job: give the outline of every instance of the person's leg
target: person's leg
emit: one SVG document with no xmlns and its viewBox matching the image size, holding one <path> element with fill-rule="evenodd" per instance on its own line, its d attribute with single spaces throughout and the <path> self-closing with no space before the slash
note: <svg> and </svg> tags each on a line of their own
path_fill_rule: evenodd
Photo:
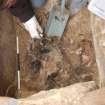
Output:
<svg viewBox="0 0 105 105">
<path fill-rule="evenodd" d="M 40 38 L 39 32 L 43 33 L 42 32 L 42 30 L 38 22 L 37 21 L 36 16 L 35 18 L 34 13 L 32 5 L 30 1 L 31 0 L 17 0 L 16 4 L 10 8 L 10 12 L 15 16 L 19 18 L 25 27 L 26 29 L 30 34 L 32 38 Z"/>
<path fill-rule="evenodd" d="M 14 5 L 10 8 L 10 12 L 15 16 L 19 18 L 22 22 L 26 22 L 27 21 L 34 16 L 34 13 L 30 0 L 17 0 L 16 4 Z"/>
</svg>

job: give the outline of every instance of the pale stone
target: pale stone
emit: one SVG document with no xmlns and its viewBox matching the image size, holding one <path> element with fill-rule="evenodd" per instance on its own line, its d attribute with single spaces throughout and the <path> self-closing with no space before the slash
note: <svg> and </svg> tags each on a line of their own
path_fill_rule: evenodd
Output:
<svg viewBox="0 0 105 105">
<path fill-rule="evenodd" d="M 81 100 L 78 104 L 79 105 L 105 105 L 105 88 L 104 88 L 91 92 L 87 93 Z"/>
<path fill-rule="evenodd" d="M 0 105 L 76 105 L 78 102 L 86 93 L 91 91 L 95 89 L 96 87 L 96 86 L 95 82 L 91 81 L 90 82 L 82 83 L 78 83 L 70 86 L 64 87 L 66 88 L 54 89 L 52 90 L 39 92 L 39 93 L 29 97 L 17 100 L 9 98 L 0 98 Z"/>
</svg>

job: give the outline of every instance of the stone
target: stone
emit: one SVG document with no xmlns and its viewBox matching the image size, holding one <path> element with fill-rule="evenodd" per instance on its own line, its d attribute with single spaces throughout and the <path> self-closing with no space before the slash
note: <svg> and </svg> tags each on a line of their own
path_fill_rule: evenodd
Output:
<svg viewBox="0 0 105 105">
<path fill-rule="evenodd" d="M 17 100 L 10 98 L 0 98 L 0 105 L 56 105 L 54 104 L 59 105 L 76 105 L 80 100 L 86 93 L 91 91 L 95 89 L 96 87 L 96 85 L 94 81 L 89 81 L 91 82 L 82 83 L 78 83 L 70 86 L 64 87 L 66 88 L 55 89 L 47 91 L 42 91 L 37 94 L 30 96 L 26 98 L 18 99 Z"/>
<path fill-rule="evenodd" d="M 105 105 L 105 88 L 101 88 L 103 89 L 96 90 L 88 93 L 81 99 L 80 103 L 77 104 L 80 105 Z"/>
</svg>

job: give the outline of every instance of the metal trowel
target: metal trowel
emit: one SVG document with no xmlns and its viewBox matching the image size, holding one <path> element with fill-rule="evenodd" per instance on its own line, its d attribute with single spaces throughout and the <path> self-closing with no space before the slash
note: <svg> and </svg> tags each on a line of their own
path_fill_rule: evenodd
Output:
<svg viewBox="0 0 105 105">
<path fill-rule="evenodd" d="M 47 24 L 46 29 L 45 27 L 45 32 L 46 32 L 48 36 L 56 36 L 61 38 L 63 34 L 65 28 L 69 17 L 70 16 L 69 11 L 65 9 L 65 0 L 61 0 L 61 6 L 60 7 L 54 6 L 53 7 L 50 14 Z"/>
</svg>

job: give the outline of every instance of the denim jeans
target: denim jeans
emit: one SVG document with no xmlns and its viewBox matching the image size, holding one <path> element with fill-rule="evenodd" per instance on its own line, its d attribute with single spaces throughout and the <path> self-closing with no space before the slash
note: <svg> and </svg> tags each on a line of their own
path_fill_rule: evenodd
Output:
<svg viewBox="0 0 105 105">
<path fill-rule="evenodd" d="M 26 22 L 27 21 L 33 16 L 34 16 L 34 13 L 32 5 L 37 8 L 38 6 L 38 8 L 44 5 L 47 1 L 48 0 L 17 0 L 16 4 L 14 5 L 10 8 L 10 12 L 15 16 L 19 18 L 22 22 Z"/>
</svg>

